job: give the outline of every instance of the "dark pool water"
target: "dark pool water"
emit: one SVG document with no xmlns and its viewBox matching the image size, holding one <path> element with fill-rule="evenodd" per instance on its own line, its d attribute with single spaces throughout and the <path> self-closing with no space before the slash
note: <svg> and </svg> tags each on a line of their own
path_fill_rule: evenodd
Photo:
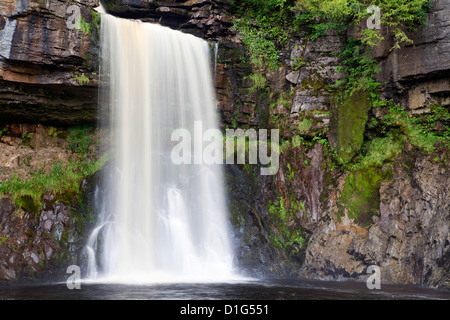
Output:
<svg viewBox="0 0 450 320">
<path fill-rule="evenodd" d="M 38 285 L 26 285 L 0 286 L 0 300 L 251 300 L 255 301 L 260 300 L 450 300 L 450 291 L 446 291 L 412 286 L 382 285 L 381 290 L 369 290 L 365 283 L 347 282 L 334 282 L 306 281 L 287 279 L 285 280 L 268 280 L 248 281 L 236 283 L 182 284 L 127 285 L 121 284 L 104 284 L 82 283 L 79 290 L 69 290 L 65 283 Z"/>
</svg>

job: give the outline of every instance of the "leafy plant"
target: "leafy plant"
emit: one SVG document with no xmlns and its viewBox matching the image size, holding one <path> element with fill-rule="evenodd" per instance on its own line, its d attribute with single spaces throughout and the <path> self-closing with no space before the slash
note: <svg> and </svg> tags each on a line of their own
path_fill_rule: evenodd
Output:
<svg viewBox="0 0 450 320">
<path fill-rule="evenodd" d="M 250 92 L 254 93 L 261 89 L 263 89 L 266 85 L 266 81 L 267 81 L 265 77 L 262 73 L 254 73 L 250 75 L 250 79 L 252 80 L 252 87 L 250 88 Z"/>
<path fill-rule="evenodd" d="M 432 153 L 435 149 L 435 143 L 442 142 L 449 145 L 448 136 L 440 136 L 433 133 L 416 118 L 412 117 L 400 106 L 393 103 L 389 103 L 389 113 L 385 116 L 384 121 L 388 126 L 399 128 L 401 133 L 402 133 L 409 137 L 411 144 L 417 147 L 426 153 Z"/>
<path fill-rule="evenodd" d="M 28 134 L 22 134 L 22 145 L 29 147 L 31 147 L 31 141 L 32 137 Z"/>
<path fill-rule="evenodd" d="M 25 207 L 25 209 L 33 208 L 33 212 L 41 209 L 43 195 L 48 192 L 55 195 L 61 201 L 65 201 L 70 202 L 70 195 L 74 195 L 78 193 L 80 184 L 86 176 L 90 175 L 101 169 L 110 156 L 106 154 L 96 161 L 86 161 L 85 157 L 77 161 L 71 161 L 67 164 L 63 164 L 59 162 L 55 163 L 49 173 L 45 173 L 42 169 L 36 172 L 28 179 L 21 178 L 16 174 L 12 176 L 9 180 L 0 182 L 0 194 L 7 195 L 15 202 L 18 207 Z"/>
<path fill-rule="evenodd" d="M 74 78 L 73 79 L 78 82 L 79 85 L 85 86 L 89 84 L 90 83 L 90 79 L 86 76 L 85 75 L 82 75 L 78 76 Z"/>
<path fill-rule="evenodd" d="M 313 126 L 313 124 L 311 120 L 309 119 L 304 119 L 298 124 L 299 132 L 302 134 L 308 132 Z"/>
<path fill-rule="evenodd" d="M 406 32 L 413 30 L 419 25 L 426 22 L 426 11 L 431 5 L 429 0 L 378 0 L 366 1 L 344 0 L 297 0 L 292 10 L 297 13 L 296 18 L 298 24 L 309 27 L 311 31 L 311 39 L 323 36 L 331 29 L 342 31 L 359 23 L 370 15 L 366 10 L 370 5 L 376 5 L 381 10 L 380 23 L 392 31 L 395 42 L 392 49 L 396 49 L 405 44 L 411 44 L 412 40 L 408 38 Z M 381 84 L 375 81 L 375 76 L 380 70 L 377 62 L 372 56 L 372 49 L 378 45 L 384 39 L 378 30 L 366 28 L 362 31 L 360 41 L 350 37 L 339 55 L 343 62 L 343 66 L 338 68 L 337 71 L 346 73 L 346 80 L 336 82 L 335 88 L 344 90 L 343 96 L 351 96 L 355 91 L 360 90 L 369 92 L 375 106 L 380 106 L 385 103 L 379 99 L 378 89 Z"/>
<path fill-rule="evenodd" d="M 298 201 L 292 197 L 288 203 L 289 208 L 286 207 L 284 199 L 280 196 L 277 200 L 272 203 L 269 203 L 268 210 L 274 224 L 279 231 L 270 233 L 270 240 L 275 246 L 284 250 L 292 256 L 296 256 L 305 245 L 305 239 L 302 230 L 294 225 L 288 227 L 288 221 L 294 218 L 296 211 L 305 209 L 302 201 Z"/>
<path fill-rule="evenodd" d="M 311 36 L 314 38 L 325 35 L 329 29 L 342 30 L 357 23 L 370 16 L 366 9 L 370 6 L 375 5 L 381 10 L 380 23 L 392 31 L 395 41 L 393 49 L 398 48 L 403 44 L 408 44 L 412 42 L 406 34 L 407 31 L 412 31 L 419 25 L 426 23 L 426 12 L 431 6 L 430 0 L 374 0 L 368 1 L 346 0 L 297 0 L 293 9 L 297 14 L 296 18 L 302 24 L 308 24 L 313 31 Z M 362 35 L 362 43 L 372 47 L 378 45 L 383 38 L 380 34 L 378 30 L 366 29 Z"/>
<path fill-rule="evenodd" d="M 294 14 L 290 9 L 295 1 L 291 0 L 235 0 L 233 3 L 233 8 L 240 18 L 234 20 L 234 28 L 239 31 L 243 41 L 247 48 L 250 56 L 250 61 L 256 68 L 272 70 L 278 68 L 280 48 L 287 44 L 289 38 L 289 34 L 292 29 L 292 22 Z"/>
<path fill-rule="evenodd" d="M 69 129 L 69 148 L 75 153 L 86 153 L 92 144 L 92 139 L 93 135 L 89 133 L 92 128 L 88 126 L 76 126 L 78 127 L 73 127 Z"/>
<path fill-rule="evenodd" d="M 77 20 L 75 25 L 75 29 L 81 31 L 86 34 L 90 34 L 91 32 L 91 25 L 87 22 L 85 21 L 81 15 L 79 15 L 79 19 Z"/>
</svg>

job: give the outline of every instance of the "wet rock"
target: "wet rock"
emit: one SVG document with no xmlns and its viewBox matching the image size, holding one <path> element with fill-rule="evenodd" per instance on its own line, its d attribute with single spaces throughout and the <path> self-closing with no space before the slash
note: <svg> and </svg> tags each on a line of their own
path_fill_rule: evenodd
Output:
<svg viewBox="0 0 450 320">
<path fill-rule="evenodd" d="M 249 176 L 237 166 L 233 165 L 228 165 L 226 172 L 227 186 L 229 198 L 229 205 L 234 233 L 234 242 L 237 249 L 236 256 L 236 265 L 249 276 L 263 277 L 268 277 L 278 275 L 290 275 L 289 265 L 286 255 L 280 250 L 274 246 L 269 238 L 270 227 L 266 210 L 263 205 L 267 200 L 267 193 L 258 188 L 263 185 L 269 187 L 271 178 L 263 178 L 259 187 L 255 182 L 254 177 Z"/>
<path fill-rule="evenodd" d="M 368 229 L 357 227 L 353 220 L 345 223 L 346 219 L 337 219 L 332 206 L 328 207 L 328 216 L 332 222 L 320 221 L 308 244 L 306 258 L 302 273 L 309 278 L 337 279 L 341 277 L 353 277 L 360 280 L 365 280 L 364 269 L 370 265 L 379 265 L 382 270 L 382 282 L 416 284 L 448 288 L 450 284 L 449 279 L 449 232 L 450 222 L 448 218 L 450 190 L 447 182 L 450 176 L 448 169 L 441 172 L 440 165 L 429 162 L 429 157 L 423 156 L 412 162 L 402 159 L 396 166 L 393 178 L 380 184 L 380 214 Z M 406 164 L 412 166 L 411 172 L 405 171 Z"/>
<path fill-rule="evenodd" d="M 108 13 L 125 18 L 137 18 L 143 21 L 153 22 L 157 22 L 162 25 L 193 34 L 210 40 L 214 39 L 219 40 L 223 40 L 233 34 L 229 27 L 232 25 L 232 19 L 228 16 L 227 11 L 230 7 L 230 1 L 219 1 L 202 0 L 169 2 L 167 1 L 154 1 L 150 2 L 141 0 L 137 1 L 117 0 L 107 0 L 103 2 Z"/>
<path fill-rule="evenodd" d="M 371 107 L 371 103 L 367 93 L 365 92 L 355 92 L 352 96 L 347 98 L 342 104 L 334 108 L 332 114 L 332 126 L 329 135 L 332 145 L 344 163 L 349 163 L 356 154 L 358 154 L 364 141 L 364 135 L 368 118 L 368 114 Z"/>
<path fill-rule="evenodd" d="M 74 264 L 82 266 L 86 263 L 83 251 L 93 221 L 92 216 L 92 209 L 94 205 L 91 192 L 97 180 L 93 178 L 91 182 L 86 182 L 81 189 L 80 197 L 84 210 L 72 204 L 68 205 L 55 201 L 55 197 L 49 194 L 45 194 L 45 208 L 31 212 L 17 207 L 11 199 L 3 196 L 0 200 L 0 282 L 42 279 L 57 281 L 64 279 L 67 266 Z"/>
<path fill-rule="evenodd" d="M 395 96 L 405 106 L 418 113 L 428 112 L 425 108 L 434 102 L 449 106 L 448 73 L 450 66 L 450 35 L 449 31 L 450 11 L 450 2 L 443 0 L 435 0 L 427 16 L 427 24 L 418 27 L 418 31 L 407 34 L 414 41 L 414 45 L 408 45 L 398 50 L 391 50 L 393 43 L 392 37 L 386 35 L 385 39 L 375 52 L 375 57 L 379 60 L 382 71 L 378 76 L 379 82 L 386 82 L 386 96 Z M 430 86 L 435 86 L 436 90 L 429 90 Z M 382 30 L 385 35 L 387 30 Z"/>
<path fill-rule="evenodd" d="M 297 84 L 299 79 L 300 73 L 299 71 L 293 71 L 286 75 L 286 80 L 293 84 Z"/>
<path fill-rule="evenodd" d="M 14 210 L 14 206 L 12 201 L 8 198 L 4 197 L 5 198 L 0 199 L 0 224 L 1 226 L 4 222 L 6 224 L 9 217 Z"/>
<path fill-rule="evenodd" d="M 86 1 L 77 3 L 83 19 L 90 27 L 82 30 L 68 28 L 67 23 L 68 16 L 67 11 L 69 4 L 65 1 L 54 0 L 50 1 L 18 1 L 9 1 L 0 7 L 0 18 L 5 22 L 0 34 L 1 41 L 0 46 L 0 84 L 3 88 L 0 93 L 0 117 L 7 122 L 20 121 L 59 124 L 70 124 L 96 121 L 96 83 L 98 64 L 98 29 L 91 9 L 98 5 L 98 1 Z M 83 84 L 75 80 L 82 75 L 89 80 L 89 84 Z"/>
</svg>

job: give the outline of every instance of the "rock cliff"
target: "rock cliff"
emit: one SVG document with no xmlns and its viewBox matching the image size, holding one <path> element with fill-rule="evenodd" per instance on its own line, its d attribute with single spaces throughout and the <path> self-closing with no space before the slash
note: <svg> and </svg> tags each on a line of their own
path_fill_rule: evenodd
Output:
<svg viewBox="0 0 450 320">
<path fill-rule="evenodd" d="M 420 157 L 414 158 L 405 156 L 394 165 L 392 178 L 381 183 L 379 189 L 379 204 L 378 211 L 369 227 L 364 228 L 350 219 L 347 215 L 339 219 L 334 214 L 337 210 L 335 201 L 330 197 L 324 218 L 315 226 L 307 249 L 305 262 L 302 271 L 306 277 L 328 279 L 352 278 L 361 280 L 367 277 L 367 266 L 376 265 L 381 267 L 382 281 L 388 283 L 405 283 L 444 287 L 449 287 L 448 271 L 449 266 L 448 197 L 448 168 L 438 161 L 428 157 Z"/>
<path fill-rule="evenodd" d="M 93 12 L 93 8 L 98 5 L 98 1 L 81 1 L 76 3 L 82 18 L 79 23 L 72 28 L 68 28 L 68 20 L 73 14 L 68 10 L 72 2 L 68 1 L 52 1 L 25 0 L 21 1 L 3 1 L 0 5 L 0 118 L 3 123 L 17 122 L 22 123 L 27 122 L 66 125 L 90 122 L 95 124 L 97 115 L 97 101 L 96 97 L 98 73 L 98 31 L 99 23 L 98 16 Z"/>
<path fill-rule="evenodd" d="M 107 12 L 122 17 L 154 22 L 200 36 L 210 42 L 212 53 L 217 48 L 217 56 L 213 64 L 218 104 L 223 127 L 258 128 L 279 127 L 282 138 L 280 171 L 276 176 L 259 177 L 256 169 L 245 166 L 227 166 L 231 218 L 234 226 L 238 263 L 250 273 L 267 276 L 290 276 L 326 279 L 365 279 L 368 265 L 381 266 L 383 281 L 449 287 L 449 150 L 440 146 L 432 153 L 425 153 L 407 141 L 390 161 L 378 167 L 351 170 L 348 166 L 360 155 L 363 144 L 384 128 L 374 126 L 387 114 L 386 108 L 371 108 L 364 93 L 338 104 L 330 87 L 345 76 L 335 69 L 342 62 L 336 54 L 350 36 L 358 38 L 361 30 L 357 26 L 349 32 L 332 32 L 312 41 L 304 30 L 293 34 L 279 56 L 280 66 L 275 70 L 262 72 L 265 81 L 261 86 L 252 75 L 261 71 L 249 63 L 248 52 L 239 33 L 233 26 L 232 2 L 203 0 L 175 1 L 104 0 Z M 98 57 L 98 36 L 99 18 L 93 9 L 99 1 L 15 0 L 0 3 L 0 123 L 38 123 L 64 127 L 97 121 Z M 393 40 L 383 28 L 385 39 L 373 54 L 381 68 L 376 80 L 384 83 L 382 97 L 398 102 L 410 115 L 428 115 L 435 104 L 448 110 L 450 103 L 450 53 L 449 40 L 450 3 L 445 0 L 435 0 L 427 14 L 427 23 L 408 35 L 415 43 L 391 51 Z M 35 260 L 46 261 L 45 252 L 58 245 L 58 239 L 50 236 L 52 242 L 20 257 L 2 244 L 0 233 L 0 278 L 18 278 L 23 271 L 11 269 L 10 259 L 24 260 L 24 269 L 38 271 Z M 69 214 L 54 203 L 51 207 L 24 221 L 32 221 L 38 235 L 45 231 L 46 225 L 63 226 Z M 20 226 L 18 220 L 14 220 L 10 201 L 2 200 L 2 225 Z M 71 13 L 66 10 L 72 3 L 80 8 L 83 23 L 71 29 L 66 26 Z M 345 166 L 337 166 L 331 157 L 335 150 Z M 446 130 L 443 122 L 437 122 L 435 130 Z M 5 156 L 0 166 L 12 159 Z M 30 217 L 24 210 L 22 217 Z"/>
</svg>

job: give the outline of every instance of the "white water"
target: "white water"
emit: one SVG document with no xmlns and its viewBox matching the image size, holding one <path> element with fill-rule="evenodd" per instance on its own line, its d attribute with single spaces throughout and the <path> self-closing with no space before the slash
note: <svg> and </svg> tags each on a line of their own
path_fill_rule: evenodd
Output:
<svg viewBox="0 0 450 320">
<path fill-rule="evenodd" d="M 230 240 L 222 168 L 216 165 L 174 165 L 170 156 L 175 143 L 170 141 L 173 129 L 184 128 L 191 131 L 195 121 L 201 121 L 204 129 L 218 128 L 215 102 L 210 65 L 208 44 L 201 39 L 158 25 L 118 18 L 102 13 L 101 37 L 102 55 L 102 75 L 109 75 L 108 85 L 101 94 L 101 104 L 106 106 L 111 125 L 111 137 L 114 150 L 111 167 L 104 179 L 108 189 L 100 195 L 102 205 L 98 225 L 91 235 L 87 248 L 89 255 L 88 273 L 91 280 L 133 282 L 225 281 L 236 278 L 233 273 L 233 254 Z"/>
</svg>

